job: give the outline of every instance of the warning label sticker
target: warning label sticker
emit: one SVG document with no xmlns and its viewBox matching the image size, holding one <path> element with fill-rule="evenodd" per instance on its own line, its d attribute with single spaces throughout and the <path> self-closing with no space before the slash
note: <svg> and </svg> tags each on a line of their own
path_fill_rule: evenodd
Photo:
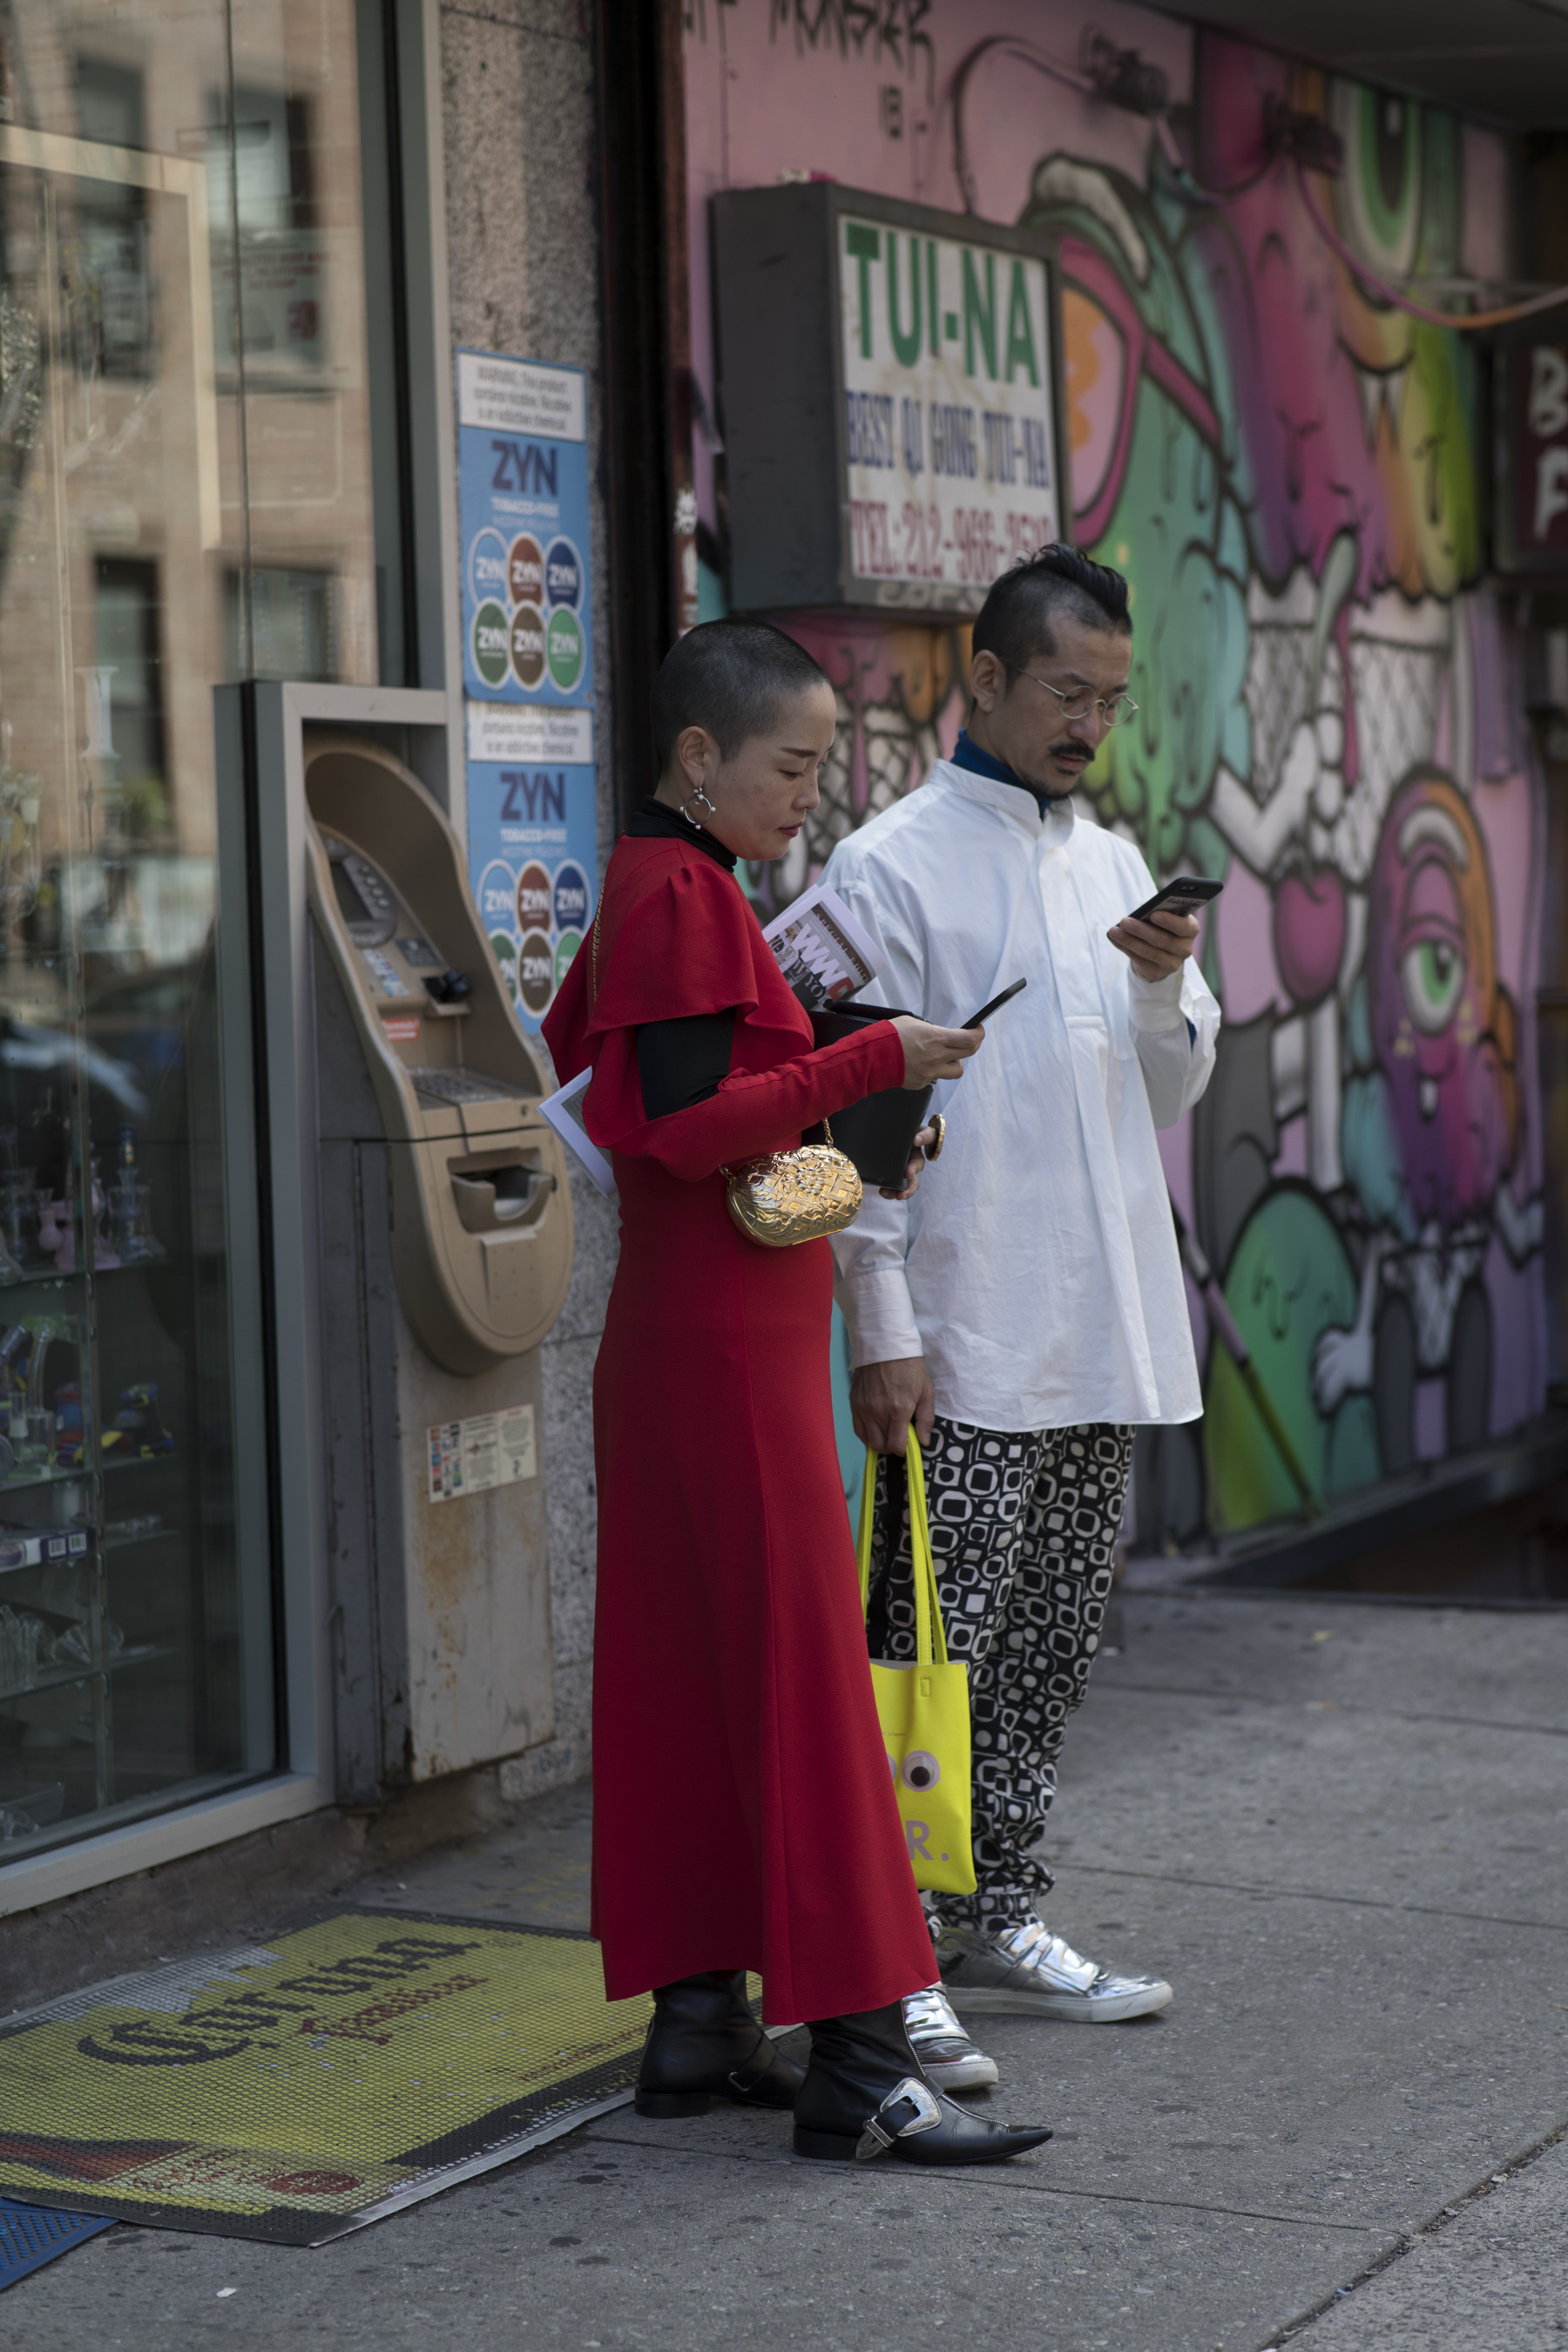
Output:
<svg viewBox="0 0 1568 2352">
<path fill-rule="evenodd" d="M 427 1427 L 429 1498 L 436 1503 L 535 1477 L 537 1469 L 533 1405 L 527 1405 Z"/>
</svg>

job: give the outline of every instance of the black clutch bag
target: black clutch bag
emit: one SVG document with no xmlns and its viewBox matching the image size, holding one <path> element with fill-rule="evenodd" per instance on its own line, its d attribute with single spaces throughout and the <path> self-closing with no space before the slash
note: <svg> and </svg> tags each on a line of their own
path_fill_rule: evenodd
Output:
<svg viewBox="0 0 1568 2352">
<path fill-rule="evenodd" d="M 832 1116 L 833 1141 L 856 1167 L 864 1185 L 901 1190 L 915 1136 L 925 1120 L 934 1089 L 894 1087 L 874 1093 Z M 852 1035 L 870 1023 L 905 1017 L 900 1008 L 860 1005 L 846 1001 L 811 1013 L 815 1045 L 819 1049 Z"/>
</svg>

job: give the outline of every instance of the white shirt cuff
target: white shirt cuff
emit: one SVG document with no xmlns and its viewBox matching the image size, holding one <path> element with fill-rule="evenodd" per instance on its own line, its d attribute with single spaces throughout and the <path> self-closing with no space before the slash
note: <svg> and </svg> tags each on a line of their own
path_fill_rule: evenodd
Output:
<svg viewBox="0 0 1568 2352">
<path fill-rule="evenodd" d="M 855 1367 L 921 1356 L 924 1349 L 914 1317 L 906 1277 L 901 1268 L 892 1268 L 840 1280 L 836 1286 L 836 1296 L 848 1329 L 852 1362 Z"/>
<path fill-rule="evenodd" d="M 1148 1033 L 1168 1032 L 1183 1026 L 1182 994 L 1184 968 L 1159 982 L 1147 982 L 1134 971 L 1129 971 L 1131 1015 L 1134 1028 Z"/>
</svg>

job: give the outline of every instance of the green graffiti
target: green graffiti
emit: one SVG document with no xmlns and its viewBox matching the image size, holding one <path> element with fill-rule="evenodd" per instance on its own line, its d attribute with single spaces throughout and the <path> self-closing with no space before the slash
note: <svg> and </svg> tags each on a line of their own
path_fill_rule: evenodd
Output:
<svg viewBox="0 0 1568 2352">
<path fill-rule="evenodd" d="M 1226 1299 L 1265 1387 L 1317 1494 L 1328 1500 L 1375 1481 L 1381 1474 L 1372 1400 L 1366 1395 L 1346 1395 L 1330 1419 L 1320 1416 L 1312 1393 L 1312 1358 L 1324 1331 L 1353 1326 L 1357 1303 L 1357 1282 L 1336 1226 L 1311 1193 L 1289 1184 L 1266 1198 L 1247 1221 L 1237 1244 L 1224 1287 Z M 1203 1434 L 1211 1526 L 1215 1532 L 1231 1532 L 1288 1515 L 1299 1507 L 1297 1492 L 1225 1347 L 1211 1343 Z"/>
<path fill-rule="evenodd" d="M 1190 864 L 1223 878 L 1229 855 L 1215 828 L 1200 817 L 1220 758 L 1244 774 L 1250 767 L 1250 730 L 1245 697 L 1248 636 L 1244 582 L 1223 566 L 1220 550 L 1227 536 L 1212 452 L 1173 412 L 1158 388 L 1144 382 L 1125 485 L 1108 530 L 1090 551 L 1100 561 L 1131 573 L 1136 588 L 1130 689 L 1140 709 L 1134 720 L 1110 737 L 1093 775 L 1101 821 L 1121 817 L 1132 826 L 1152 871 L 1164 875 Z"/>
</svg>

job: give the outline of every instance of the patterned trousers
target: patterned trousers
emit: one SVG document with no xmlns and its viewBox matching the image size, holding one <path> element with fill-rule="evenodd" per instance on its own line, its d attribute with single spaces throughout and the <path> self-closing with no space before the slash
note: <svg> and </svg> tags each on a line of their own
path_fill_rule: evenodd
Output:
<svg viewBox="0 0 1568 2352">
<path fill-rule="evenodd" d="M 977 1888 L 973 1897 L 943 1893 L 926 1898 L 936 1916 L 958 1927 L 1010 1928 L 1034 1913 L 1053 1885 L 1052 1873 L 1031 1850 L 1042 1836 L 1057 1784 L 1056 1766 L 1068 1718 L 1084 1696 L 1109 1598 L 1131 1457 L 1131 1430 L 1124 1425 L 1091 1424 L 1041 1433 L 994 1433 L 938 1417 L 923 1455 L 933 1556 L 950 1657 L 968 1660 L 973 1748 L 973 1825 Z M 905 1467 L 901 1458 L 879 1456 L 869 1632 L 871 1654 L 891 1663 L 913 1659 L 916 1641 Z M 900 1537 L 889 1570 L 887 1538 L 896 1524 Z"/>
</svg>

